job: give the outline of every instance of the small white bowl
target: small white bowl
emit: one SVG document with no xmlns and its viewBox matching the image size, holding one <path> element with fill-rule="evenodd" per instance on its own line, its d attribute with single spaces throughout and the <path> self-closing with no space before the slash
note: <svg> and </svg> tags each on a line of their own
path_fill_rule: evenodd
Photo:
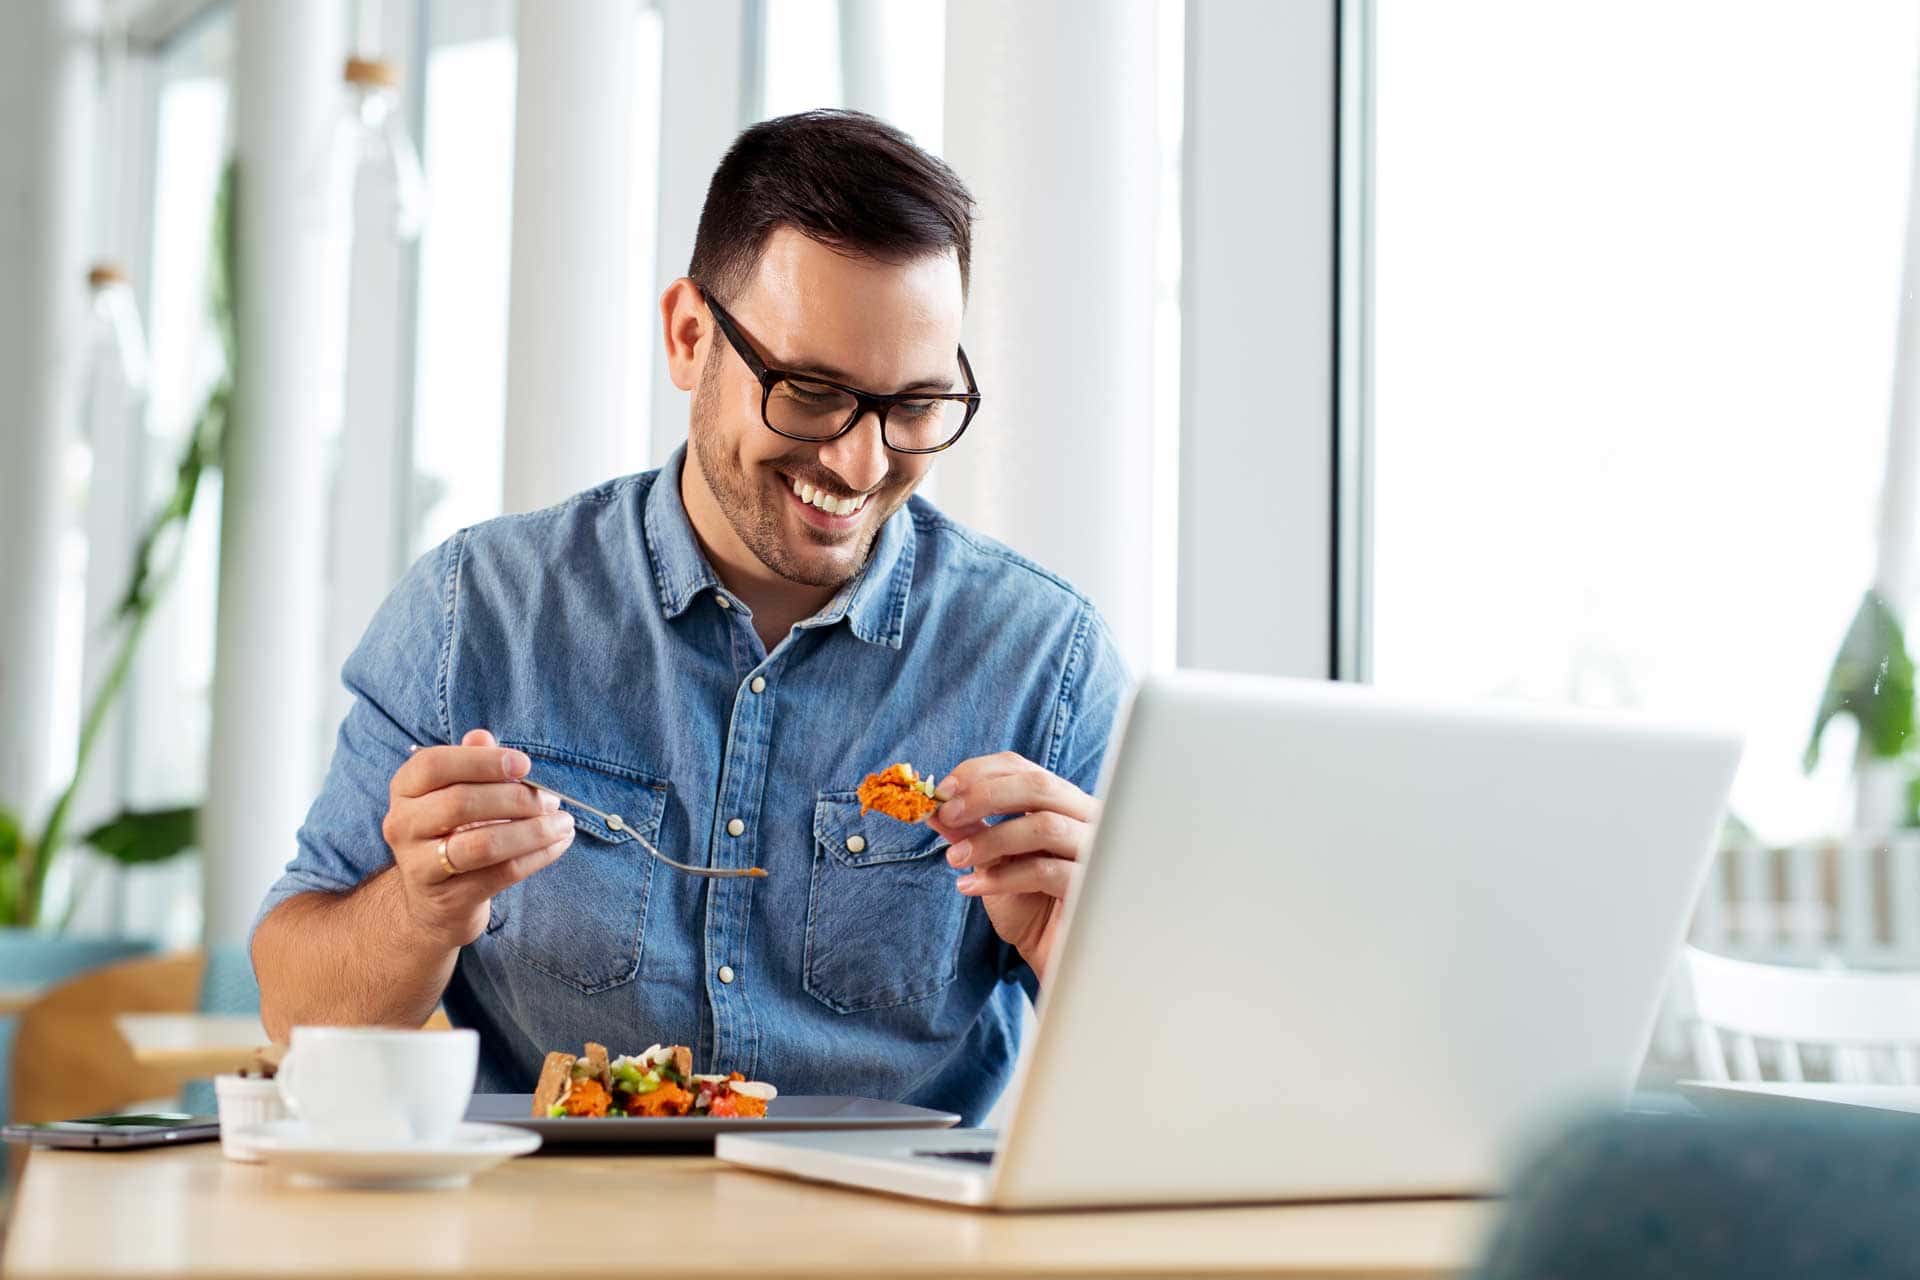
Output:
<svg viewBox="0 0 1920 1280">
<path fill-rule="evenodd" d="M 215 1082 L 223 1151 L 227 1159 L 257 1164 L 262 1159 L 248 1140 L 249 1132 L 267 1124 L 288 1119 L 289 1114 L 275 1080 L 244 1077 L 230 1074 L 216 1077 Z"/>
</svg>

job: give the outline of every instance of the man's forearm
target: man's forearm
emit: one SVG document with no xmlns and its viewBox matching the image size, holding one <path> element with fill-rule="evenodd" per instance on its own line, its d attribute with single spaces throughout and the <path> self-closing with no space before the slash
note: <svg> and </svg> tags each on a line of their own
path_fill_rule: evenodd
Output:
<svg viewBox="0 0 1920 1280">
<path fill-rule="evenodd" d="M 388 868 L 345 895 L 317 892 L 300 895 L 281 904 L 258 926 L 252 946 L 252 957 L 262 994 L 262 1021 L 272 1039 L 284 1041 L 293 1024 L 420 1026 L 431 1015 L 451 975 L 459 949 L 421 935 L 408 915 L 395 869 Z"/>
</svg>

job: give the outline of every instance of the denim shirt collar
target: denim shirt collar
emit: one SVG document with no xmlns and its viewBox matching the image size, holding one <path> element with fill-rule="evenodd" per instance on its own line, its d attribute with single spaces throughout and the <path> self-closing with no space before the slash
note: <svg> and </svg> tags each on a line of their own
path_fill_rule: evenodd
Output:
<svg viewBox="0 0 1920 1280">
<path fill-rule="evenodd" d="M 820 612 L 799 624 L 803 627 L 825 627 L 846 620 L 852 633 L 863 641 L 900 650 L 914 566 L 914 534 L 911 513 L 903 506 L 885 522 L 861 571 L 844 585 Z M 723 587 L 699 546 L 681 495 L 681 477 L 687 449 L 683 444 L 661 467 L 645 499 L 644 535 L 664 616 L 674 617 L 685 611 L 702 592 Z"/>
</svg>

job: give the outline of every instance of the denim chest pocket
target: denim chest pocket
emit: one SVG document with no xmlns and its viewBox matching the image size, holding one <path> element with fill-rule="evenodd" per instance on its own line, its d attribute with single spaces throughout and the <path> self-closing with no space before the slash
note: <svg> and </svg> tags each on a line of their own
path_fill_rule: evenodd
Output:
<svg viewBox="0 0 1920 1280">
<path fill-rule="evenodd" d="M 575 819 L 575 841 L 556 862 L 494 896 L 486 933 L 527 966 L 590 994 L 631 981 L 640 965 L 653 861 L 634 833 L 652 842 L 660 829 L 669 783 L 648 773 L 535 745 L 503 742 L 532 757 L 532 779 L 622 819 L 620 829 L 611 829 L 605 820 L 572 805 L 562 805 Z"/>
<path fill-rule="evenodd" d="M 902 823 L 877 813 L 863 816 L 854 791 L 821 793 L 815 808 L 815 845 L 806 932 L 804 986 L 812 997 L 841 1014 L 907 1004 L 935 995 L 954 981 L 969 900 L 953 888 L 958 875 L 945 861 L 946 842 L 929 827 Z"/>
</svg>

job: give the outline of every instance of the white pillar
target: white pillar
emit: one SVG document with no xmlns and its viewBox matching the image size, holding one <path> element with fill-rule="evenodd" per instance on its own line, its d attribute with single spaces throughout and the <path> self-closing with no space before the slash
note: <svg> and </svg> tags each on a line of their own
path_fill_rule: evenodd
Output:
<svg viewBox="0 0 1920 1280">
<path fill-rule="evenodd" d="M 27 0 L 6 6 L 0 43 L 0 241 L 0 459 L 0 710 L 0 804 L 15 809 L 29 825 L 38 823 L 71 762 L 53 760 L 49 751 L 65 451 L 76 433 L 86 304 L 88 201 L 92 144 L 92 43 L 98 18 L 98 0 Z"/>
<path fill-rule="evenodd" d="M 937 62 L 929 66 L 914 51 L 934 46 L 945 23 L 946 0 L 840 0 L 840 40 L 845 106 L 884 119 L 910 134 L 921 146 L 938 153 L 942 146 L 944 67 Z"/>
<path fill-rule="evenodd" d="M 635 17 L 632 5 L 598 0 L 547 0 L 518 6 L 515 152 L 504 461 L 504 507 L 509 512 L 540 508 L 642 464 L 646 442 L 630 440 L 624 408 L 627 348 L 628 136 L 635 81 Z"/>
<path fill-rule="evenodd" d="M 1151 629 L 1151 561 L 1155 148 L 1153 95 L 1155 10 L 1152 0 L 1063 0 L 1038 6 L 1010 0 L 971 0 L 948 10 L 945 156 L 980 202 L 965 343 L 986 400 L 966 439 L 936 464 L 943 507 L 1064 576 L 1096 601 L 1135 670 L 1145 667 Z"/>
<path fill-rule="evenodd" d="M 318 721 L 321 758 L 325 759 L 353 697 L 338 678 L 343 665 L 408 562 L 406 530 L 401 525 L 411 483 L 413 328 L 416 317 L 412 247 L 393 234 L 393 195 L 379 182 L 360 182 L 355 189 L 347 301 L 349 322 L 345 337 L 343 410 L 330 502 L 325 638 L 320 673 L 324 709 Z M 415 6 L 390 3 L 358 20 L 371 28 L 376 15 L 380 28 L 362 33 L 363 49 L 406 69 L 414 67 Z M 402 83 L 395 108 L 404 127 L 413 133 L 414 86 L 409 78 Z"/>
<path fill-rule="evenodd" d="M 338 5 L 238 0 L 236 28 L 235 149 L 238 168 L 237 401 L 225 442 L 220 579 L 207 796 L 201 829 L 207 868 L 206 931 L 211 942 L 242 939 L 269 884 L 293 853 L 295 833 L 313 797 L 322 631 L 328 436 L 339 405 L 342 293 L 338 249 L 315 222 L 313 182 L 323 140 L 342 99 L 343 16 Z"/>
<path fill-rule="evenodd" d="M 688 269 L 704 196 L 714 169 L 743 126 L 759 117 L 761 10 L 756 0 L 659 0 L 663 29 L 655 299 Z M 649 314 L 653 368 L 648 430 L 650 463 L 657 465 L 687 437 L 689 402 L 669 378 L 657 309 Z"/>
<path fill-rule="evenodd" d="M 1920 562 L 1920 425 L 1920 124 L 1917 120 L 1913 135 L 1902 281 L 1895 344 L 1890 415 L 1877 535 L 1874 587 L 1906 622 L 1920 585 L 1915 563 Z"/>
<path fill-rule="evenodd" d="M 1335 330 L 1335 72 L 1339 33 L 1331 0 L 1189 0 L 1186 10 L 1182 262 L 1178 659 L 1181 665 L 1315 678 L 1332 675 L 1333 415 Z"/>
</svg>

